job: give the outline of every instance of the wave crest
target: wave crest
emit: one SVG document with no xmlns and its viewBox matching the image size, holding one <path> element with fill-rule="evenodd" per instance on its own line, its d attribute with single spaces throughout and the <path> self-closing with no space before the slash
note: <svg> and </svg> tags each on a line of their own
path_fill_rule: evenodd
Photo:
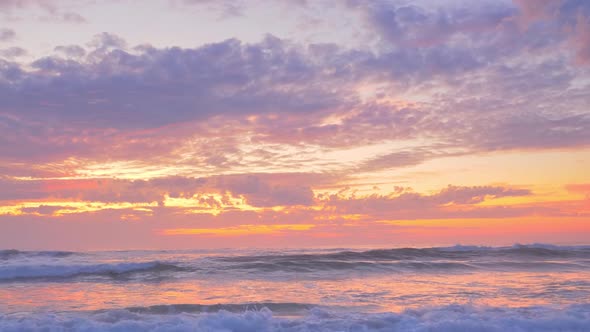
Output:
<svg viewBox="0 0 590 332">
<path fill-rule="evenodd" d="M 23 251 L 12 249 L 5 250 L 0 250 L 0 260 L 8 260 L 16 258 L 39 257 L 52 257 L 59 258 L 66 257 L 79 254 L 79 253 L 67 251 Z"/>
<path fill-rule="evenodd" d="M 182 267 L 172 264 L 156 261 L 152 262 L 120 263 L 85 265 L 43 265 L 39 266 L 27 265 L 8 265 L 0 267 L 0 282 L 23 281 L 32 280 L 36 281 L 43 280 L 57 281 L 62 280 L 66 280 L 79 277 L 99 277 L 112 279 L 129 277 L 137 273 L 156 273 L 170 271 L 182 271 Z"/>
</svg>

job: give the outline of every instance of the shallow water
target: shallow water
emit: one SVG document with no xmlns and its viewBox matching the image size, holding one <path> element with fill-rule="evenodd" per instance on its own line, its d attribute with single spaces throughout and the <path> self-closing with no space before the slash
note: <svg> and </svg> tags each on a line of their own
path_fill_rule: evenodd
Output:
<svg viewBox="0 0 590 332">
<path fill-rule="evenodd" d="M 264 251 L 260 250 L 75 252 L 24 252 L 12 250 L 0 251 L 0 331 L 40 330 L 127 330 L 278 331 L 458 331 L 590 331 L 590 247 L 560 247 L 544 245 L 515 246 L 498 248 L 456 246 L 447 248 L 354 250 L 342 249 Z"/>
</svg>

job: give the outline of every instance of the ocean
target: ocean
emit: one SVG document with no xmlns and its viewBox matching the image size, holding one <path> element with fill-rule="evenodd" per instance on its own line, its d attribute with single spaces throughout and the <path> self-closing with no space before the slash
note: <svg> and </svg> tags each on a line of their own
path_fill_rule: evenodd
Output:
<svg viewBox="0 0 590 332">
<path fill-rule="evenodd" d="M 590 331 L 590 246 L 558 246 L 535 244 L 503 247 L 484 247 L 462 246 L 431 248 L 355 249 L 350 248 L 286 250 L 237 249 L 174 251 L 123 251 L 79 252 L 0 250 L 0 331 Z"/>
</svg>

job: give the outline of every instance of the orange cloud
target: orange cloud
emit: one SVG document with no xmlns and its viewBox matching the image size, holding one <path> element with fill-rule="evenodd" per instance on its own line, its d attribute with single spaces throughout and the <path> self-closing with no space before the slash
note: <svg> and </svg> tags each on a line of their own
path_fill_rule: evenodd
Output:
<svg viewBox="0 0 590 332">
<path fill-rule="evenodd" d="M 98 189 L 102 181 L 93 179 L 91 180 L 48 180 L 43 183 L 43 189 L 49 192 L 71 190 L 89 190 Z"/>
<path fill-rule="evenodd" d="M 287 231 L 307 231 L 312 229 L 317 225 L 309 224 L 287 224 L 285 225 L 242 225 L 234 227 L 216 228 L 191 228 L 169 229 L 165 229 L 158 232 L 159 234 L 171 236 L 172 235 L 198 235 L 221 236 L 239 236 L 261 234 L 275 234 Z"/>
<path fill-rule="evenodd" d="M 570 184 L 566 186 L 566 189 L 571 192 L 575 193 L 582 194 L 590 195 L 590 183 L 588 184 Z"/>
</svg>

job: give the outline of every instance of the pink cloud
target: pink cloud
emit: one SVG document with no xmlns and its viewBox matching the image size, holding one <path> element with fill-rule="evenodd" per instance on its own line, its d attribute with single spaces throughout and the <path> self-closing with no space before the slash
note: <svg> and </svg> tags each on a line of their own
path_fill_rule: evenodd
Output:
<svg viewBox="0 0 590 332">
<path fill-rule="evenodd" d="M 580 12 L 577 17 L 576 25 L 574 29 L 571 39 L 572 43 L 576 49 L 576 60 L 579 64 L 586 65 L 590 65 L 590 18 L 582 13 Z"/>
<path fill-rule="evenodd" d="M 530 24 L 532 22 L 536 20 L 543 19 L 550 19 L 554 17 L 559 9 L 563 2 L 560 0 L 513 0 L 519 6 L 522 13 L 522 16 L 525 21 Z"/>
</svg>

